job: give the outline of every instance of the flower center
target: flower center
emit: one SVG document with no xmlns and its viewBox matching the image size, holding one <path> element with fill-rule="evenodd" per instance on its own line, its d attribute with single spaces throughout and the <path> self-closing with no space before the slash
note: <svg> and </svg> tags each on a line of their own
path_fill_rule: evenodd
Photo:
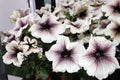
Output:
<svg viewBox="0 0 120 80">
<path fill-rule="evenodd" d="M 120 13 L 120 3 L 119 2 L 115 5 L 117 6 L 112 6 L 114 10 L 114 12 Z"/>
<path fill-rule="evenodd" d="M 66 48 L 62 53 L 61 51 L 61 57 L 64 58 L 69 58 L 71 54 L 71 49 L 69 52 Z"/>
<path fill-rule="evenodd" d="M 21 52 L 23 51 L 17 48 L 15 48 L 14 50 L 15 52 L 10 56 L 13 58 L 17 57 L 17 55 L 20 51 Z"/>
<path fill-rule="evenodd" d="M 86 9 L 82 11 L 78 14 L 78 16 L 79 18 L 84 19 L 87 15 L 87 10 Z"/>
<path fill-rule="evenodd" d="M 48 31 L 51 27 L 49 20 L 45 21 L 47 22 L 41 24 L 42 28 L 42 30 L 44 30 L 48 29 Z"/>
<path fill-rule="evenodd" d="M 100 49 L 97 49 L 94 55 L 96 58 L 103 57 L 104 55 L 104 51 Z"/>
<path fill-rule="evenodd" d="M 10 56 L 13 58 L 17 57 L 17 53 L 15 53 Z"/>
<path fill-rule="evenodd" d="M 20 26 L 23 27 L 27 24 L 21 21 L 20 22 Z"/>
<path fill-rule="evenodd" d="M 42 28 L 43 30 L 50 29 L 51 25 L 47 22 L 43 24 L 42 23 Z"/>
</svg>

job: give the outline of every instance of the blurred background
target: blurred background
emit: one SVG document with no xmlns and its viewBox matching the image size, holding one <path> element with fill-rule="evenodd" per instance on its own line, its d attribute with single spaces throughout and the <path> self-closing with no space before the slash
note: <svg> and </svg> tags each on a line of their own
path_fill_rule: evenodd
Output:
<svg viewBox="0 0 120 80">
<path fill-rule="evenodd" d="M 5 31 L 13 27 L 12 26 L 12 25 L 9 18 L 13 11 L 13 10 L 20 9 L 27 9 L 28 7 L 27 0 L 0 0 L 0 7 L 1 5 L 0 10 L 0 31 L 4 31 L 5 29 Z"/>
</svg>

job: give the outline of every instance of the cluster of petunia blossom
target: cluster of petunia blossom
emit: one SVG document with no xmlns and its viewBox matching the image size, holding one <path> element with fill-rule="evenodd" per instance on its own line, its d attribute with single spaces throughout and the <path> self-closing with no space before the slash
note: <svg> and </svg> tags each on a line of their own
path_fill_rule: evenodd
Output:
<svg viewBox="0 0 120 80">
<path fill-rule="evenodd" d="M 35 13 L 30 13 L 30 11 L 21 10 L 15 11 L 13 15 L 10 17 L 13 22 L 15 22 L 15 27 L 7 33 L 5 34 L 6 36 L 3 42 L 6 46 L 7 51 L 3 57 L 3 59 L 4 63 L 9 64 L 13 63 L 16 66 L 20 67 L 23 62 L 28 55 L 33 54 L 38 54 L 40 53 L 46 57 L 46 59 L 52 62 L 52 66 L 53 72 L 65 72 L 72 73 L 77 72 L 81 69 L 84 68 L 89 76 L 92 76 L 97 78 L 101 80 L 108 77 L 108 75 L 113 73 L 115 70 L 120 68 L 119 63 L 116 57 L 115 58 L 116 52 L 116 46 L 118 46 L 120 42 L 120 0 L 60 0 L 60 1 L 57 5 L 53 10 L 49 4 L 47 4 L 39 10 L 36 10 Z M 44 43 L 52 44 L 52 45 L 48 51 L 43 51 L 45 50 L 41 47 L 37 45 L 40 45 L 37 40 L 41 40 L 43 44 Z M 53 45 L 52 42 L 56 42 Z"/>
</svg>

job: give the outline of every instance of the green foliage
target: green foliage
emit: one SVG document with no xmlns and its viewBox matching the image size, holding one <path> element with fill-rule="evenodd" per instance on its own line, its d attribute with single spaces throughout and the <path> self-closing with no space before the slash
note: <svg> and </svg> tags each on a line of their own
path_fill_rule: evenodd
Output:
<svg viewBox="0 0 120 80">
<path fill-rule="evenodd" d="M 89 76 L 87 75 L 86 71 L 83 70 L 85 69 L 80 69 L 82 70 L 79 70 L 78 74 L 79 72 L 79 76 L 80 80 L 89 80 Z"/>
<path fill-rule="evenodd" d="M 70 34 L 72 33 L 64 35 L 68 37 L 69 37 L 70 41 L 73 42 L 79 40 L 78 37 L 79 34 L 78 33 L 74 34 Z"/>
<path fill-rule="evenodd" d="M 0 48 L 0 57 L 2 57 L 6 52 L 5 46 L 3 45 L 1 45 Z"/>
<path fill-rule="evenodd" d="M 37 75 L 36 79 L 42 78 L 44 80 L 48 78 L 49 74 L 47 70 L 46 69 L 42 69 L 37 71 Z"/>
<path fill-rule="evenodd" d="M 42 43 L 43 53 L 44 55 L 45 51 L 48 51 L 52 45 L 56 43 L 56 41 L 55 41 L 51 43 Z"/>
<path fill-rule="evenodd" d="M 64 14 L 68 20 L 73 21 L 73 22 L 76 21 L 77 17 L 75 15 L 71 16 L 69 11 L 65 11 Z"/>
<path fill-rule="evenodd" d="M 29 31 L 30 26 L 31 28 L 31 24 L 29 24 L 26 29 L 23 30 L 22 34 L 25 35 L 32 37 L 30 32 Z"/>
</svg>

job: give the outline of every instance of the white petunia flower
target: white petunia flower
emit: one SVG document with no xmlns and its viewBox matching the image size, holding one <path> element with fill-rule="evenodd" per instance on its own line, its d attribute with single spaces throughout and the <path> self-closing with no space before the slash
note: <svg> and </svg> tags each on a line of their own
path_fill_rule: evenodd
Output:
<svg viewBox="0 0 120 80">
<path fill-rule="evenodd" d="M 106 16 L 116 16 L 116 17 L 120 16 L 120 0 L 111 0 L 113 1 L 109 1 L 109 3 L 105 5 L 102 6 L 102 11 L 106 13 Z"/>
<path fill-rule="evenodd" d="M 92 6 L 91 7 L 91 11 L 93 18 L 92 17 L 93 20 L 100 19 L 103 15 L 103 13 L 101 9 L 101 6 L 96 6 L 98 7 Z"/>
<path fill-rule="evenodd" d="M 77 33 L 81 33 L 87 31 L 89 28 L 90 23 L 89 22 L 81 21 L 83 20 L 78 20 L 74 22 L 67 20 L 66 20 L 64 24 L 66 25 L 66 28 L 70 28 L 70 32 L 74 34 Z"/>
<path fill-rule="evenodd" d="M 3 40 L 2 39 L 2 43 L 6 45 L 7 44 L 14 40 L 15 40 L 15 35 L 13 35 L 8 32 L 1 32 L 1 34 L 5 36 Z"/>
<path fill-rule="evenodd" d="M 67 71 L 69 73 L 77 72 L 81 67 L 78 65 L 79 56 L 83 53 L 84 53 L 85 49 L 83 46 L 83 45 L 77 43 L 79 42 L 76 42 L 70 43 L 70 39 L 69 41 L 68 37 L 64 37 L 64 36 L 60 38 L 59 38 L 56 44 L 51 47 L 50 50 L 45 53 L 46 56 L 49 61 L 52 61 L 52 65 L 54 73 L 55 72 L 63 72 Z"/>
<path fill-rule="evenodd" d="M 53 12 L 53 13 L 57 18 L 58 21 L 63 22 L 64 22 L 65 18 L 66 20 L 66 15 L 65 17 L 64 12 L 62 8 L 60 7 L 56 7 Z"/>
<path fill-rule="evenodd" d="M 117 21 L 113 21 L 115 22 L 111 22 L 107 27 L 105 31 L 105 34 L 111 36 L 109 37 L 113 38 L 113 40 L 116 44 L 120 42 L 120 23 Z"/>
<path fill-rule="evenodd" d="M 64 6 L 69 6 L 73 4 L 75 1 L 73 0 L 56 0 L 56 6 L 58 7 L 63 6 L 66 7 Z"/>
<path fill-rule="evenodd" d="M 89 1 L 89 5 L 90 3 L 91 5 L 96 7 L 99 6 L 106 4 L 107 4 L 111 1 L 109 0 L 87 0 Z"/>
<path fill-rule="evenodd" d="M 37 44 L 37 40 L 36 39 L 32 39 L 27 36 L 25 36 L 24 39 L 25 40 L 19 43 L 24 47 L 24 55 L 27 56 L 31 54 L 32 53 L 37 53 L 42 52 L 42 49 L 38 48 Z"/>
<path fill-rule="evenodd" d="M 19 9 L 12 12 L 14 13 L 10 16 L 11 22 L 15 23 L 16 22 L 18 18 L 24 17 L 28 15 L 30 11 L 28 10 L 21 10 Z"/>
<path fill-rule="evenodd" d="M 24 59 L 23 53 L 24 55 L 23 51 L 24 47 L 20 46 L 16 41 L 12 41 L 12 42 L 6 45 L 6 49 L 7 51 L 5 55 L 3 57 L 3 62 L 7 64 L 11 64 L 12 63 L 16 66 L 20 67 Z"/>
<path fill-rule="evenodd" d="M 92 16 L 91 12 L 91 8 L 87 3 L 83 3 L 85 4 L 82 4 L 80 8 L 78 10 L 76 14 L 77 14 L 77 18 L 86 22 L 86 21 L 90 21 L 90 19 Z"/>
<path fill-rule="evenodd" d="M 80 56 L 79 61 L 80 66 L 84 67 L 84 69 L 88 72 L 86 73 L 90 76 L 94 76 L 100 80 L 101 80 L 108 77 L 108 75 L 113 73 L 118 67 L 119 69 L 119 64 L 116 58 L 115 59 L 115 55 L 116 49 L 115 51 L 115 46 L 112 42 L 108 40 L 103 37 L 91 37 L 90 42 L 89 40 L 89 45 L 87 49 L 84 54 Z"/>
<path fill-rule="evenodd" d="M 29 21 L 29 16 L 25 16 L 25 17 L 17 19 L 15 26 L 10 32 L 12 34 L 16 36 L 16 37 L 20 37 L 22 33 L 22 31 L 28 27 L 28 24 L 30 20 Z"/>
<path fill-rule="evenodd" d="M 59 35 L 60 34 L 64 32 L 65 31 L 65 27 L 57 21 L 55 16 L 51 14 L 44 14 L 42 17 L 41 21 L 40 21 L 37 23 L 32 25 L 30 29 L 28 30 L 31 32 L 32 36 L 36 37 L 37 38 L 41 38 L 42 41 L 46 43 L 51 43 L 51 42 L 56 40 Z"/>
<path fill-rule="evenodd" d="M 51 12 L 51 5 L 49 4 L 45 4 L 45 6 L 41 7 L 41 9 L 40 10 L 36 10 L 37 13 L 41 16 L 46 13 Z"/>
</svg>

